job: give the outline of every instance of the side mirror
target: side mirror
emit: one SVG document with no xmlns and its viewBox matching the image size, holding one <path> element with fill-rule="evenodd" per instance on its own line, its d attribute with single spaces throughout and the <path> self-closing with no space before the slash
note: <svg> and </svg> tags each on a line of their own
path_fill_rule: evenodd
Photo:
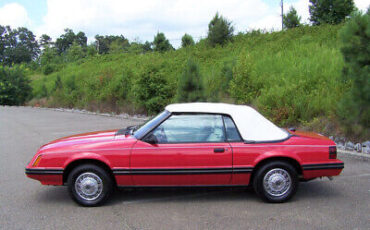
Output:
<svg viewBox="0 0 370 230">
<path fill-rule="evenodd" d="M 147 134 L 149 135 L 145 137 L 144 141 L 150 144 L 157 144 L 158 142 L 158 140 L 156 136 L 152 133 L 149 133 L 151 134 Z"/>
<path fill-rule="evenodd" d="M 296 130 L 296 128 L 295 127 L 291 127 L 290 126 L 289 131 L 295 132 Z"/>
</svg>

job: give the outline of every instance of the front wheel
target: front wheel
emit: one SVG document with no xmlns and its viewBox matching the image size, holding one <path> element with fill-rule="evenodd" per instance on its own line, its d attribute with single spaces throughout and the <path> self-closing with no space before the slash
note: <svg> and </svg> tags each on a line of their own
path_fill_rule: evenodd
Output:
<svg viewBox="0 0 370 230">
<path fill-rule="evenodd" d="M 274 161 L 266 164 L 259 168 L 254 177 L 253 184 L 254 189 L 257 194 L 264 200 L 268 202 L 277 203 L 285 202 L 291 198 L 296 193 L 298 186 L 298 176 L 296 171 L 294 167 L 288 163 L 283 161 Z"/>
<path fill-rule="evenodd" d="M 97 206 L 103 203 L 108 198 L 112 191 L 113 185 L 112 180 L 108 173 L 103 169 L 95 165 L 89 164 L 85 164 L 77 167 L 72 170 L 68 177 L 68 189 L 71 196 L 74 201 L 83 206 Z"/>
</svg>

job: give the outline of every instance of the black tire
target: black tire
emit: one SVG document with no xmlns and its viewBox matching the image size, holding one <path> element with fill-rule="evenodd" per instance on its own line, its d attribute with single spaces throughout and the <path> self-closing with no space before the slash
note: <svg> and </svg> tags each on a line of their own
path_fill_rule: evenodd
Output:
<svg viewBox="0 0 370 230">
<path fill-rule="evenodd" d="M 290 164 L 286 162 L 282 161 L 275 161 L 267 163 L 258 169 L 253 178 L 253 187 L 256 193 L 265 201 L 272 203 L 281 203 L 287 201 L 293 197 L 297 190 L 299 182 L 297 173 L 294 167 Z M 264 179 L 266 176 L 266 182 L 269 181 L 272 183 L 267 183 L 264 186 Z M 273 183 L 274 179 L 276 183 Z"/>
<path fill-rule="evenodd" d="M 72 170 L 68 176 L 68 187 L 69 193 L 71 197 L 74 201 L 80 205 L 89 207 L 98 206 L 104 203 L 111 194 L 113 190 L 113 182 L 111 177 L 105 170 L 98 166 L 91 164 L 84 164 L 78 166 Z M 78 186 L 79 183 L 82 186 Z"/>
</svg>

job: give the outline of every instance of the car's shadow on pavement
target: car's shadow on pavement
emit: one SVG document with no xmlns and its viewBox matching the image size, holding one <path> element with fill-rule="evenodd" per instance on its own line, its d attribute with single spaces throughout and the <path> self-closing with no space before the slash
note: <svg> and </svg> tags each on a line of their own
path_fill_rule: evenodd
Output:
<svg viewBox="0 0 370 230">
<path fill-rule="evenodd" d="M 232 202 L 236 201 L 259 202 L 263 202 L 254 192 L 253 187 L 213 188 L 193 188 L 145 188 L 123 189 L 117 189 L 105 205 L 128 204 L 143 203 L 166 202 L 203 202 L 228 201 Z M 298 190 L 296 194 L 289 203 L 299 202 L 310 199 L 310 200 L 321 199 L 327 197 L 332 197 L 341 196 L 341 192 L 333 183 L 317 180 L 313 181 L 300 183 Z M 43 203 L 69 203 L 74 206 L 74 202 L 70 198 L 68 192 L 67 187 L 50 187 L 35 194 L 36 201 Z"/>
<path fill-rule="evenodd" d="M 118 189 L 112 198 L 109 203 L 113 204 L 118 203 L 132 204 L 136 203 L 159 202 L 187 202 L 191 201 L 196 202 L 212 202 L 221 200 L 226 201 L 254 200 L 254 201 L 259 199 L 254 193 L 252 188 L 239 187 L 237 188 L 148 188 L 122 189 Z"/>
</svg>

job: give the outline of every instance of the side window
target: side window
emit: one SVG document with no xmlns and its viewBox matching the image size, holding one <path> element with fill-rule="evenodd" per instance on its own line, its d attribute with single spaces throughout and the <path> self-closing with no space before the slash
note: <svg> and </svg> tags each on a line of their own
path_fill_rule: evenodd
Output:
<svg viewBox="0 0 370 230">
<path fill-rule="evenodd" d="M 236 127 L 232 119 L 228 116 L 223 116 L 225 125 L 226 133 L 226 135 L 227 141 L 232 142 L 237 142 L 242 141 L 242 140 Z"/>
<path fill-rule="evenodd" d="M 223 123 L 221 115 L 203 114 L 174 114 L 154 130 L 153 129 L 153 133 L 157 138 L 160 143 L 190 143 L 213 142 L 225 142 L 225 137 Z"/>
</svg>

